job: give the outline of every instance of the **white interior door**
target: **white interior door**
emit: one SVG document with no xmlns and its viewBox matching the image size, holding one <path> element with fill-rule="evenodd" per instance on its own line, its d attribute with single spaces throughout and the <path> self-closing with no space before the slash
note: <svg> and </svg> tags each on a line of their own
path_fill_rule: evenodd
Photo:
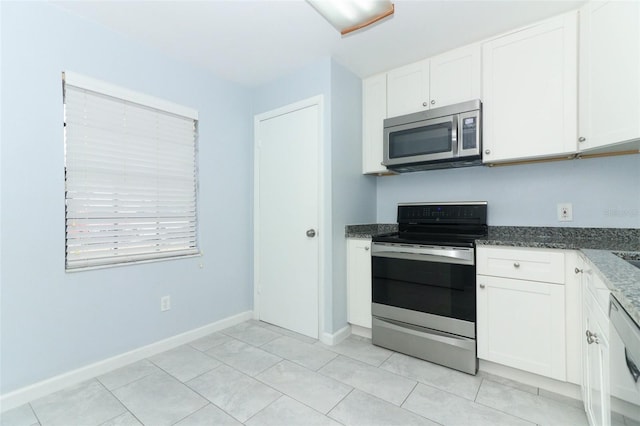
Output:
<svg viewBox="0 0 640 426">
<path fill-rule="evenodd" d="M 319 276 L 319 176 L 320 104 L 296 106 L 256 116 L 256 130 L 255 261 L 256 309 L 260 320 L 318 339 L 319 304 L 318 288 Z"/>
</svg>

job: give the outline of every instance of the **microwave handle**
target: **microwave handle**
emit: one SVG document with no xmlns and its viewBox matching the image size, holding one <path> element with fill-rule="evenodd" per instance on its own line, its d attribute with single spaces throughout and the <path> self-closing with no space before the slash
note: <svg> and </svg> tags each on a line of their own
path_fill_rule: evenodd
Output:
<svg viewBox="0 0 640 426">
<path fill-rule="evenodd" d="M 459 147 L 458 146 L 458 136 L 463 134 L 462 133 L 460 127 L 459 129 L 459 124 L 458 115 L 454 115 L 451 117 L 452 121 L 452 147 L 453 155 L 454 157 L 458 156 Z"/>
</svg>

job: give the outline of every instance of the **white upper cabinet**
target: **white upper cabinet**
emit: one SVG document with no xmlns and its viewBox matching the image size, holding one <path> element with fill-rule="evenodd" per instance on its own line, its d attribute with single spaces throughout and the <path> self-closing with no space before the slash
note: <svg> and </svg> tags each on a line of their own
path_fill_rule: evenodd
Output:
<svg viewBox="0 0 640 426">
<path fill-rule="evenodd" d="M 395 69 L 387 73 L 387 109 L 388 117 L 393 117 L 420 111 L 425 110 L 429 108 L 429 61 L 428 59 Z"/>
<path fill-rule="evenodd" d="M 579 101 L 579 151 L 587 151 L 609 145 L 640 139 L 640 1 L 610 1 L 608 2 L 591 2 L 580 10 L 580 57 L 579 80 L 580 84 Z M 629 149 L 624 144 L 618 149 Z"/>
<path fill-rule="evenodd" d="M 378 174 L 387 172 L 386 167 L 381 164 L 383 157 L 383 121 L 387 116 L 387 76 L 383 73 L 363 80 L 363 174 Z"/>
<path fill-rule="evenodd" d="M 430 97 L 429 106 L 433 108 L 481 98 L 481 53 L 480 44 L 474 44 L 447 52 L 432 58 L 430 62 Z"/>
<path fill-rule="evenodd" d="M 387 73 L 388 95 L 388 118 L 480 98 L 481 74 L 481 55 L 480 44 L 474 44 L 446 52 L 437 56 L 395 69 Z"/>
<path fill-rule="evenodd" d="M 572 12 L 505 35 L 484 43 L 482 51 L 483 81 L 483 162 L 488 163 L 561 156 L 575 153 L 577 144 L 577 12 Z"/>
</svg>

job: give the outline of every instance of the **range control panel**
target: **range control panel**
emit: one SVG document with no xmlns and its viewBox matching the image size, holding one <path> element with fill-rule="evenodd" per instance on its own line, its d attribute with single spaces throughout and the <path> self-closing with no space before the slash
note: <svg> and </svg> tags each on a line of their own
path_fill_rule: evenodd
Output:
<svg viewBox="0 0 640 426">
<path fill-rule="evenodd" d="M 398 223 L 433 223 L 486 224 L 487 218 L 487 202 L 473 202 L 469 203 L 407 203 L 398 205 Z"/>
</svg>

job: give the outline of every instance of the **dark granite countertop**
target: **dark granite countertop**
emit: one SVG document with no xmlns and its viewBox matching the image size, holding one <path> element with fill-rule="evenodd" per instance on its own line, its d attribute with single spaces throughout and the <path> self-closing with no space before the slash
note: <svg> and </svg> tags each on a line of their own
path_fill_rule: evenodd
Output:
<svg viewBox="0 0 640 426">
<path fill-rule="evenodd" d="M 476 240 L 477 245 L 495 245 L 521 247 L 529 247 L 563 249 L 572 249 L 576 250 L 585 249 L 628 251 L 640 251 L 640 229 L 610 228 L 568 228 L 546 227 L 509 227 L 505 226 L 497 227 L 489 226 L 489 236 L 485 239 Z"/>
<path fill-rule="evenodd" d="M 395 232 L 399 229 L 397 224 L 363 224 L 361 225 L 347 225 L 345 228 L 345 234 L 346 238 L 370 238 L 377 235 Z"/>
<path fill-rule="evenodd" d="M 640 229 L 604 228 L 515 227 L 507 226 L 490 226 L 488 238 L 476 240 L 477 245 L 489 245 L 576 250 L 581 251 L 593 265 L 612 293 L 634 320 L 640 325 L 640 269 L 633 266 L 618 256 L 614 252 L 629 258 L 640 258 Z M 346 238 L 370 238 L 375 235 L 397 231 L 397 224 L 371 224 L 367 225 L 350 225 L 345 228 Z"/>
<path fill-rule="evenodd" d="M 635 267 L 618 256 L 613 252 L 606 250 L 582 249 L 581 251 L 587 258 L 595 268 L 595 271 L 610 290 L 612 294 L 640 327 L 640 268 Z M 631 258 L 640 257 L 640 252 L 628 252 L 624 254 Z"/>
</svg>

